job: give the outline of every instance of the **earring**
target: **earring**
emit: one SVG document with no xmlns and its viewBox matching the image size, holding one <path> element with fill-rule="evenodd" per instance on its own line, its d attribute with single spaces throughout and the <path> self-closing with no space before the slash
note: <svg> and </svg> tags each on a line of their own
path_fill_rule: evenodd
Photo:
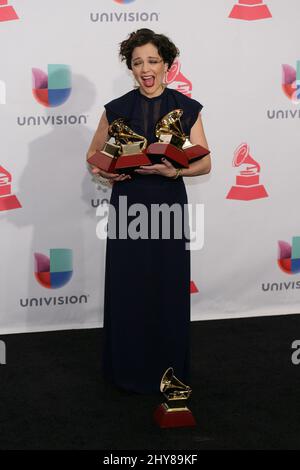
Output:
<svg viewBox="0 0 300 470">
<path fill-rule="evenodd" d="M 163 86 L 166 87 L 167 85 L 167 72 L 168 74 L 167 70 L 164 74 L 163 82 Z"/>
</svg>

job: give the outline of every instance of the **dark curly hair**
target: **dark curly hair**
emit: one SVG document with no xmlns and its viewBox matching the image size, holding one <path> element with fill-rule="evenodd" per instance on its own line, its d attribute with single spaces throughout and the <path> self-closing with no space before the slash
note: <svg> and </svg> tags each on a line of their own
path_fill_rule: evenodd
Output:
<svg viewBox="0 0 300 470">
<path fill-rule="evenodd" d="M 171 67 L 175 59 L 179 54 L 179 50 L 170 39 L 166 36 L 162 34 L 157 34 L 153 31 L 147 28 L 143 28 L 131 33 L 128 38 L 120 43 L 120 49 L 119 53 L 121 60 L 126 62 L 128 69 L 132 70 L 131 63 L 133 50 L 137 47 L 142 46 L 146 44 L 151 43 L 158 49 L 158 52 L 163 61 L 168 64 L 168 68 Z"/>
</svg>

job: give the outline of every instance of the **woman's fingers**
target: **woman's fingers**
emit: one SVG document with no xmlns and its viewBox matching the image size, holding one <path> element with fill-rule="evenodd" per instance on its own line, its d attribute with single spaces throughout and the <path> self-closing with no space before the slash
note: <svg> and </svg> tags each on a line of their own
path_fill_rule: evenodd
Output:
<svg viewBox="0 0 300 470">
<path fill-rule="evenodd" d="M 157 170 L 163 166 L 160 164 L 154 164 L 152 165 L 142 165 L 138 168 L 140 169 L 150 170 L 149 171 Z"/>
<path fill-rule="evenodd" d="M 174 166 L 170 163 L 172 162 L 169 162 L 166 158 L 162 158 L 161 160 L 164 165 L 168 168 L 174 168 Z"/>
<path fill-rule="evenodd" d="M 90 171 L 94 174 L 96 174 L 100 172 L 100 169 L 92 165 L 90 165 Z"/>
<path fill-rule="evenodd" d="M 126 174 L 123 174 L 119 175 L 117 177 L 113 178 L 113 181 L 123 181 L 127 179 L 131 179 L 131 176 Z"/>
</svg>

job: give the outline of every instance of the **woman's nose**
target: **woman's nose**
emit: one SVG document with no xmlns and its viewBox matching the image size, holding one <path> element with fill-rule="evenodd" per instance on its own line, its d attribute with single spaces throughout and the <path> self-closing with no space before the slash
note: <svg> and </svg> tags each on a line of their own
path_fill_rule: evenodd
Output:
<svg viewBox="0 0 300 470">
<path fill-rule="evenodd" d="M 143 62 L 142 67 L 142 71 L 144 72 L 149 71 L 149 64 L 147 62 Z"/>
</svg>

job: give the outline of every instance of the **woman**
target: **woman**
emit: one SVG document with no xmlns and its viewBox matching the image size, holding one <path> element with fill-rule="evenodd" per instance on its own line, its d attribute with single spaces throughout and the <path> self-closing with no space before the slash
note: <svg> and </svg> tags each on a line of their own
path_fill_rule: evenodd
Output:
<svg viewBox="0 0 300 470">
<path fill-rule="evenodd" d="M 183 381 L 189 381 L 190 269 L 190 254 L 186 246 L 187 237 L 185 232 L 179 239 L 175 234 L 176 225 L 172 216 L 169 220 L 171 236 L 165 239 L 160 228 L 158 237 L 122 238 L 110 237 L 110 230 L 107 239 L 104 313 L 104 375 L 117 386 L 127 390 L 143 393 L 158 392 L 161 378 L 167 367 L 173 367 L 176 376 Z M 179 108 L 183 110 L 181 121 L 183 130 L 192 143 L 208 148 L 200 116 L 202 104 L 164 86 L 164 77 L 179 53 L 175 45 L 165 36 L 145 28 L 132 33 L 120 44 L 120 55 L 132 72 L 139 87 L 106 104 L 96 132 L 89 149 L 87 157 L 103 147 L 108 135 L 108 126 L 116 119 L 122 117 L 133 131 L 147 138 L 148 144 L 156 142 L 155 127 L 159 119 L 171 111 Z M 113 183 L 110 203 L 119 215 L 124 208 L 120 201 L 126 197 L 127 209 L 138 203 L 147 208 L 149 216 L 146 227 L 151 220 L 151 208 L 165 203 L 170 209 L 175 203 L 186 216 L 187 197 L 183 177 L 203 175 L 210 171 L 210 155 L 190 164 L 189 168 L 177 169 L 169 161 L 162 158 L 162 162 L 138 168 L 132 175 L 108 173 L 93 167 L 91 172 L 99 174 Z M 127 217 L 128 226 L 133 218 Z"/>
</svg>

